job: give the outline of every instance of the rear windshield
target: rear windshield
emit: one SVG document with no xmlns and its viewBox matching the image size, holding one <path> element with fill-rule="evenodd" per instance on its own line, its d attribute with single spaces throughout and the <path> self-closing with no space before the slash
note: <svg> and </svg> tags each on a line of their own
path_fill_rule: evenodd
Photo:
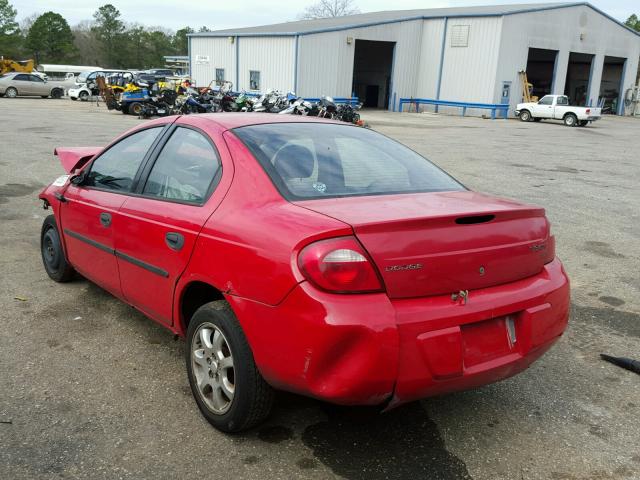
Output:
<svg viewBox="0 0 640 480">
<path fill-rule="evenodd" d="M 466 190 L 463 186 L 430 162 L 405 146 L 371 130 L 355 126 L 315 123 L 279 123 L 254 125 L 232 130 L 252 152 L 283 196 L 291 200 L 407 193 Z"/>
</svg>

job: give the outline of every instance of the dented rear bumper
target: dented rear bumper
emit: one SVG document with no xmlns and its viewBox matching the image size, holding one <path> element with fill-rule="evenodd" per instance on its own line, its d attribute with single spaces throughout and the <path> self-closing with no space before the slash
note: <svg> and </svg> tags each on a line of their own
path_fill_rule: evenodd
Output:
<svg viewBox="0 0 640 480">
<path fill-rule="evenodd" d="M 455 302 L 447 295 L 391 301 L 385 294 L 338 295 L 321 292 L 305 282 L 298 285 L 279 306 L 268 306 L 240 298 L 229 298 L 251 345 L 256 362 L 266 380 L 275 387 L 339 404 L 366 405 L 389 403 L 390 407 L 421 398 L 476 387 L 504 379 L 524 370 L 553 344 L 566 328 L 569 311 L 569 282 L 560 261 L 556 259 L 535 276 L 507 284 L 471 291 L 467 303 Z"/>
</svg>

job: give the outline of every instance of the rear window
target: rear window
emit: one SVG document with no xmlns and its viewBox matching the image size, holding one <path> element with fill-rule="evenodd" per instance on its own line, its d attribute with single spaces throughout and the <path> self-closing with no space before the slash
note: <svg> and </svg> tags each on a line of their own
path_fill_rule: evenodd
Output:
<svg viewBox="0 0 640 480">
<path fill-rule="evenodd" d="M 463 186 L 423 157 L 401 144 L 368 129 L 345 125 L 310 123 L 280 123 L 255 125 L 232 130 L 252 152 L 283 196 L 290 200 L 390 194 L 466 190 Z"/>
</svg>

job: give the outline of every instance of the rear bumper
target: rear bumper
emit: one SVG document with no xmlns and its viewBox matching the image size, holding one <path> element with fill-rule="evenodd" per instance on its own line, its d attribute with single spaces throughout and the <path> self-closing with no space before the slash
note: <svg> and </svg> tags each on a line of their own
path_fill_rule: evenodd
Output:
<svg viewBox="0 0 640 480">
<path fill-rule="evenodd" d="M 556 258 L 537 275 L 508 284 L 472 291 L 466 304 L 455 302 L 448 296 L 392 300 L 384 294 L 354 295 L 336 295 L 320 292 L 305 282 L 297 286 L 280 305 L 273 307 L 239 298 L 229 298 L 251 345 L 257 365 L 267 381 L 275 387 L 341 404 L 368 405 L 390 402 L 390 407 L 421 398 L 475 387 L 504 379 L 522 371 L 549 349 L 566 328 L 569 309 L 569 282 L 560 262 Z M 512 322 L 511 336 L 506 322 Z"/>
</svg>

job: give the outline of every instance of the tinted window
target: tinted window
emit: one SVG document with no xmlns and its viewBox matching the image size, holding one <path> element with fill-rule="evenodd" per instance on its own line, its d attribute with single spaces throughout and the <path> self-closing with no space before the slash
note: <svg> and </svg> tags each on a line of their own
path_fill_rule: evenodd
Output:
<svg viewBox="0 0 640 480">
<path fill-rule="evenodd" d="M 563 96 L 557 98 L 557 105 L 569 105 L 569 102 L 567 97 Z"/>
<path fill-rule="evenodd" d="M 179 127 L 174 132 L 163 148 L 154 164 L 142 193 L 167 199 L 198 203 L 203 203 L 206 199 L 209 192 L 209 188 L 220 169 L 220 163 L 216 151 L 208 140 L 201 134 L 193 130 Z"/>
<path fill-rule="evenodd" d="M 401 193 L 465 190 L 461 185 L 427 160 L 403 145 L 373 131 L 353 126 L 315 123 L 282 123 L 249 126 L 235 129 L 235 133 L 253 153 L 286 199 L 304 199 Z"/>
<path fill-rule="evenodd" d="M 136 173 L 148 150 L 162 129 L 162 127 L 154 127 L 136 133 L 127 137 L 114 145 L 96 159 L 93 163 L 90 171 L 85 181 L 85 185 L 120 191 L 130 191 Z"/>
<path fill-rule="evenodd" d="M 552 105 L 553 101 L 553 97 L 549 96 L 544 96 L 538 103 L 541 105 Z"/>
<path fill-rule="evenodd" d="M 23 74 L 19 74 L 14 77 L 14 80 L 23 81 L 29 81 L 29 75 Z"/>
<path fill-rule="evenodd" d="M 30 81 L 35 82 L 42 82 L 43 84 L 44 80 L 41 77 L 34 75 L 30 75 L 29 78 Z"/>
</svg>

